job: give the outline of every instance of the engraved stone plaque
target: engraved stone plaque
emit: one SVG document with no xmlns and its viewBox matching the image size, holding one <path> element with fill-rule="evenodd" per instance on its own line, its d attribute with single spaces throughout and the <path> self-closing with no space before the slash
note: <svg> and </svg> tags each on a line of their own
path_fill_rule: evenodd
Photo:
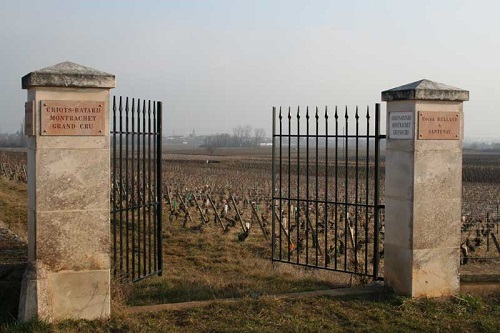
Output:
<svg viewBox="0 0 500 333">
<path fill-rule="evenodd" d="M 418 139 L 427 140 L 459 140 L 461 137 L 461 127 L 460 114 L 457 112 L 432 112 L 418 111 Z"/>
<path fill-rule="evenodd" d="M 41 100 L 41 107 L 40 115 L 41 123 L 41 135 L 68 136 L 97 136 L 104 135 L 105 118 L 106 114 L 105 109 L 105 102 L 97 101 L 76 101 L 54 100 Z"/>
<path fill-rule="evenodd" d="M 394 111 L 389 113 L 389 139 L 413 139 L 414 133 L 414 127 L 413 112 L 396 112 Z"/>
<path fill-rule="evenodd" d="M 34 128 L 35 120 L 35 102 L 34 100 L 32 101 L 25 102 L 25 113 L 24 130 L 24 134 L 28 136 L 34 136 L 35 134 L 35 126 Z"/>
</svg>

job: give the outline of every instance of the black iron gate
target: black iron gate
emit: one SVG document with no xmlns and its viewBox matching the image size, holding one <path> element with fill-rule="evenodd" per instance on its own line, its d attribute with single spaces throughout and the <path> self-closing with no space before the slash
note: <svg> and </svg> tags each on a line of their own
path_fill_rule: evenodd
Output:
<svg viewBox="0 0 500 333">
<path fill-rule="evenodd" d="M 335 110 L 332 121 L 327 109 L 320 115 L 318 108 L 313 112 L 305 111 L 305 122 L 301 120 L 300 108 L 296 113 L 289 108 L 285 110 L 273 108 L 273 184 L 272 261 L 345 272 L 378 278 L 379 250 L 380 252 L 379 234 L 384 205 L 380 204 L 380 141 L 386 137 L 380 134 L 380 104 L 375 104 L 374 118 L 367 107 L 366 115 L 360 115 L 357 106 L 353 119 L 349 119 L 347 107 L 345 113 Z M 310 121 L 314 124 L 311 131 Z"/>
<path fill-rule="evenodd" d="M 115 278 L 126 281 L 136 281 L 155 274 L 162 275 L 162 154 L 162 102 L 119 97 L 118 102 L 114 96 L 112 111 L 111 148 L 111 196 L 112 270 Z"/>
</svg>

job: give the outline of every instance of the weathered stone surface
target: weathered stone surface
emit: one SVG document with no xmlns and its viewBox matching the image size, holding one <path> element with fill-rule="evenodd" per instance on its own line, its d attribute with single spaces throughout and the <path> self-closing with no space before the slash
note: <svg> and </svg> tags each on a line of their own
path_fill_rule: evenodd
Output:
<svg viewBox="0 0 500 333">
<path fill-rule="evenodd" d="M 386 150 L 390 150 L 402 152 L 413 152 L 415 148 L 415 144 L 414 140 L 391 140 L 386 142 Z"/>
<path fill-rule="evenodd" d="M 114 88 L 116 85 L 114 75 L 100 71 L 74 63 L 67 61 L 26 74 L 22 79 L 22 88 L 27 89 L 31 87 L 68 87 L 91 88 Z"/>
<path fill-rule="evenodd" d="M 429 100 L 452 101 L 469 101 L 469 92 L 458 88 L 446 85 L 425 79 L 422 80 L 416 81 L 405 85 L 387 90 L 382 92 L 382 101 L 414 100 Z"/>
<path fill-rule="evenodd" d="M 415 153 L 415 162 L 414 189 L 415 197 L 414 210 L 415 218 L 413 222 L 413 230 L 414 236 L 413 249 L 425 249 L 437 247 L 454 247 L 458 254 L 460 242 L 461 204 L 462 178 L 462 154 L 460 148 L 455 148 L 451 141 L 447 141 L 449 149 L 430 150 L 420 147 Z"/>
<path fill-rule="evenodd" d="M 53 319 L 58 320 L 75 318 L 88 319 L 90 320 L 109 317 L 110 313 L 110 271 L 109 270 L 99 270 L 52 273 L 48 275 L 48 280 L 52 288 L 53 302 Z"/>
<path fill-rule="evenodd" d="M 109 169 L 109 150 L 99 149 L 39 149 L 37 153 L 37 161 L 36 184 L 37 198 L 36 205 L 38 211 L 91 210 L 109 210 L 109 173 L 105 171 Z"/>
<path fill-rule="evenodd" d="M 35 108 L 34 135 L 28 138 L 28 212 L 29 258 L 43 264 L 44 274 L 38 272 L 35 279 L 28 273 L 23 279 L 24 291 L 21 320 L 27 320 L 36 316 L 49 320 L 72 319 L 92 319 L 110 316 L 109 299 L 110 235 L 109 210 L 110 153 L 109 124 L 109 89 L 115 86 L 115 79 L 113 75 L 75 64 L 67 62 L 30 73 L 23 78 L 23 88 L 28 89 L 28 101 L 35 101 Z M 76 135 L 72 136 L 41 136 L 40 103 L 44 101 L 80 101 L 84 104 L 88 101 L 103 102 L 103 136 Z"/>
<path fill-rule="evenodd" d="M 388 243 L 384 243 L 384 282 L 399 294 L 408 296 L 412 296 L 412 286 L 413 282 L 412 277 L 412 266 L 411 264 L 413 259 L 412 256 L 413 252 L 409 249 Z"/>
<path fill-rule="evenodd" d="M 462 128 L 463 126 L 463 101 L 449 101 L 427 100 L 409 100 L 405 102 L 412 103 L 415 105 L 415 112 L 421 111 L 425 111 L 427 112 L 431 111 L 442 112 L 460 112 L 461 116 Z M 390 103 L 400 103 L 405 101 L 399 101 Z"/>
<path fill-rule="evenodd" d="M 396 197 L 389 197 L 385 196 L 385 211 L 391 212 L 391 214 L 386 214 L 385 223 L 385 231 L 384 246 L 391 244 L 402 248 L 409 249 L 411 248 L 413 239 L 413 231 L 410 224 L 409 225 L 408 220 L 413 218 L 413 206 L 411 200 L 400 199 Z"/>
<path fill-rule="evenodd" d="M 456 252 L 455 255 L 459 255 L 461 218 L 460 217 L 461 203 L 461 198 L 451 199 L 442 199 L 438 196 L 431 196 L 424 199 L 420 197 L 416 197 L 416 202 L 414 207 L 413 234 L 413 249 L 426 249 L 438 247 L 454 247 Z"/>
<path fill-rule="evenodd" d="M 457 259 L 459 262 L 459 257 L 455 258 L 454 254 L 456 250 L 453 248 L 440 248 L 416 250 L 405 249 L 389 244 L 385 244 L 385 261 L 384 270 L 385 280 L 389 286 L 395 290 L 400 294 L 413 297 L 438 297 L 454 295 L 459 292 L 459 280 Z"/>
<path fill-rule="evenodd" d="M 106 269 L 110 267 L 109 250 L 110 245 L 109 234 L 109 210 L 88 210 L 84 211 L 56 211 L 42 212 L 38 213 L 37 226 L 37 258 L 43 258 L 44 263 L 51 272 L 57 272 L 63 270 L 79 270 Z"/>
<path fill-rule="evenodd" d="M 439 297 L 455 295 L 459 292 L 460 286 L 459 275 L 458 271 L 459 265 L 459 256 L 456 255 L 458 249 L 454 248 L 437 247 L 428 249 L 413 250 L 412 257 L 413 261 L 412 292 L 412 297 Z"/>
<path fill-rule="evenodd" d="M 433 193 L 449 198 L 455 198 L 456 194 L 456 190 L 461 189 L 461 183 L 462 165 L 462 154 L 460 149 L 449 149 L 447 150 L 416 150 L 414 156 L 414 183 L 422 185 L 419 189 L 425 190 L 425 188 L 430 190 L 434 189 Z"/>
<path fill-rule="evenodd" d="M 22 321 L 27 321 L 31 319 L 38 318 L 49 321 L 52 320 L 52 295 L 47 280 L 47 267 L 39 260 L 29 262 L 25 270 L 22 282 L 18 318 Z"/>
<path fill-rule="evenodd" d="M 390 245 L 405 249 L 411 248 L 413 234 L 411 225 L 408 221 L 413 218 L 413 180 L 409 175 L 414 174 L 413 145 L 413 140 L 388 140 L 386 156 L 386 177 L 389 177 L 391 181 L 386 183 L 385 188 L 385 198 L 386 212 L 391 212 L 385 216 L 385 237 L 384 246 Z M 387 253 L 385 259 L 387 262 Z"/>
<path fill-rule="evenodd" d="M 103 137 L 98 136 L 86 137 L 79 137 L 57 136 L 49 137 L 40 137 L 37 143 L 37 148 L 41 149 L 45 148 L 62 149 L 109 149 L 110 143 L 109 136 Z"/>
<path fill-rule="evenodd" d="M 386 153 L 386 174 L 390 175 L 392 182 L 388 183 L 385 189 L 385 197 L 394 197 L 409 200 L 413 200 L 413 180 L 408 176 L 414 173 L 414 165 L 413 154 L 403 151 L 391 150 L 390 153 Z"/>
<path fill-rule="evenodd" d="M 386 153 L 386 182 L 385 186 L 386 208 L 384 251 L 385 258 L 384 267 L 385 281 L 398 293 L 415 297 L 430 297 L 450 295 L 458 292 L 458 273 L 460 252 L 461 172 L 462 157 L 461 140 L 422 140 L 415 136 L 413 140 L 388 139 Z M 468 100 L 468 92 L 452 87 L 424 80 L 383 92 L 383 99 L 388 101 L 387 112 L 413 112 L 415 120 L 419 111 L 431 113 L 453 112 L 460 115 L 460 139 L 463 137 L 463 100 Z M 414 124 L 418 132 L 418 121 Z"/>
</svg>

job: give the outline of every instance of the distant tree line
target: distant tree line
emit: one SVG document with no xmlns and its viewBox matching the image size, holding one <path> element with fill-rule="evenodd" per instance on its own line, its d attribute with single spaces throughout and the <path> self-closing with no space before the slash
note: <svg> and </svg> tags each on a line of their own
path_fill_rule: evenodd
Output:
<svg viewBox="0 0 500 333">
<path fill-rule="evenodd" d="M 466 149 L 472 150 L 497 152 L 500 151 L 500 143 L 498 142 L 464 142 L 463 144 L 463 148 Z"/>
<path fill-rule="evenodd" d="M 219 133 L 212 135 L 206 136 L 204 140 L 204 144 L 201 146 L 206 148 L 210 154 L 213 154 L 217 148 L 226 147 L 251 147 L 258 146 L 264 140 L 265 136 L 265 130 L 261 128 L 254 129 L 252 134 L 252 127 L 248 125 L 244 126 L 239 125 L 233 129 L 233 134 L 223 133 Z"/>
<path fill-rule="evenodd" d="M 26 147 L 27 143 L 26 138 L 24 134 L 24 121 L 22 125 L 21 124 L 21 129 L 19 130 L 15 133 L 0 133 L 0 147 L 16 147 L 14 148 L 22 147 Z"/>
</svg>

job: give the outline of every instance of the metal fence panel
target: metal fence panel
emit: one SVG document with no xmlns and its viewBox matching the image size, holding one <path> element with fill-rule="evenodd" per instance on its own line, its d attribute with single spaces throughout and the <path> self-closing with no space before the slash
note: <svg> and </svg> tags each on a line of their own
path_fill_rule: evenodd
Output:
<svg viewBox="0 0 500 333">
<path fill-rule="evenodd" d="M 111 178 L 112 182 L 111 195 L 112 268 L 114 278 L 126 281 L 137 281 L 149 276 L 162 273 L 162 158 L 161 154 L 162 140 L 162 102 L 120 97 L 113 97 L 111 140 Z"/>
<path fill-rule="evenodd" d="M 380 141 L 386 137 L 380 134 L 380 104 L 375 104 L 374 116 L 367 107 L 366 115 L 361 116 L 357 107 L 354 115 L 354 119 L 350 119 L 347 107 L 343 115 L 335 108 L 332 131 L 328 110 L 311 112 L 306 108 L 305 121 L 301 118 L 300 108 L 295 112 L 273 108 L 273 146 L 272 181 L 273 185 L 272 202 L 273 208 L 272 237 L 272 261 L 338 271 L 378 278 L 380 217 L 384 207 L 380 202 Z M 338 130 L 342 127 L 342 133 Z"/>
</svg>

